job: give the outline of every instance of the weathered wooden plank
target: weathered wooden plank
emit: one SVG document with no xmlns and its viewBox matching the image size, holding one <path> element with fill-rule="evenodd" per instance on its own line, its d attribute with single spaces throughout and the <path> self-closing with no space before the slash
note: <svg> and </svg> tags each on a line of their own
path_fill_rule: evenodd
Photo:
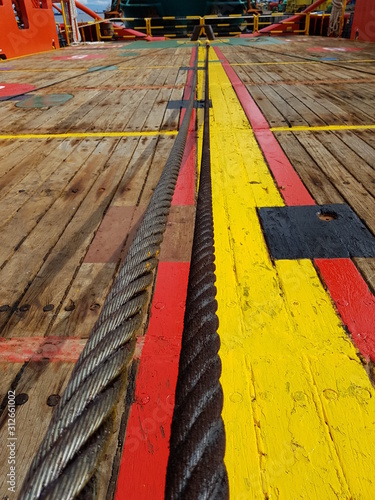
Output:
<svg viewBox="0 0 375 500">
<path fill-rule="evenodd" d="M 41 192 L 36 192 L 31 198 L 28 203 L 24 204 L 21 208 L 2 230 L 3 243 L 0 249 L 0 260 L 2 268 L 29 234 L 37 226 L 39 222 L 46 214 L 48 208 L 52 205 L 56 208 L 53 204 L 57 195 L 60 195 L 66 184 L 70 183 L 70 196 L 74 199 L 79 199 L 85 192 L 85 187 L 79 193 L 80 184 L 86 182 L 91 176 L 84 177 L 85 173 L 78 173 L 76 178 L 75 175 L 81 165 L 87 160 L 98 145 L 98 141 L 82 141 L 74 150 L 74 155 L 68 156 L 65 160 L 62 168 L 56 175 L 51 178 L 43 191 L 43 184 L 41 187 Z M 53 193 L 55 189 L 59 189 L 58 192 Z M 68 144 L 68 153 L 70 147 Z"/>
<path fill-rule="evenodd" d="M 334 134 L 342 140 L 345 138 L 346 144 L 349 147 L 361 158 L 369 165 L 375 170 L 375 139 L 372 145 L 367 142 L 367 138 L 373 136 L 373 132 L 368 133 L 366 130 L 353 132 L 349 131 L 336 131 Z"/>
<path fill-rule="evenodd" d="M 86 162 L 100 141 L 82 141 L 83 168 L 71 179 L 59 197 L 51 207 L 36 224 L 31 218 L 31 223 L 35 226 L 25 240 L 17 242 L 16 252 L 13 257 L 1 271 L 3 286 L 0 293 L 2 303 L 14 305 L 21 297 L 25 290 L 31 283 L 51 251 L 78 210 L 80 205 L 87 195 L 100 172 L 103 168 L 106 158 L 101 162 L 96 157 Z M 79 158 L 76 154 L 75 159 L 79 165 Z M 12 251 L 11 244 L 7 250 Z M 97 195 L 100 197 L 105 191 Z M 71 157 L 69 161 L 75 161 Z"/>
<path fill-rule="evenodd" d="M 337 135 L 329 133 L 317 133 L 316 136 L 320 141 L 333 155 L 365 188 L 370 193 L 375 197 L 375 170 L 369 165 L 347 145 L 349 142 L 347 135 L 342 132 L 340 139 Z"/>
<path fill-rule="evenodd" d="M 297 98 L 293 96 L 288 92 L 288 101 L 285 101 L 283 97 L 277 92 L 276 88 L 272 88 L 268 86 L 262 86 L 261 89 L 262 91 L 271 102 L 278 110 L 284 118 L 285 122 L 290 126 L 305 125 L 309 125 L 308 121 L 304 117 L 304 111 L 306 111 L 305 107 L 299 103 Z M 283 92 L 283 93 L 285 97 L 285 92 Z"/>
<path fill-rule="evenodd" d="M 140 139 L 139 144 L 132 157 L 126 172 L 119 185 L 119 188 L 114 199 L 114 205 L 119 206 L 128 206 L 133 207 L 137 206 L 150 168 L 154 158 L 156 147 L 158 143 L 158 138 L 154 137 L 144 137 Z M 113 156 L 113 160 L 116 161 L 116 152 Z M 121 157 L 117 159 L 121 162 Z M 137 141 L 137 139 L 132 139 L 133 141 Z"/>
<path fill-rule="evenodd" d="M 160 261 L 171 262 L 190 262 L 192 245 L 194 232 L 195 212 L 195 206 L 172 206 L 168 219 L 167 225 L 167 229 L 164 235 L 160 253 Z"/>
<path fill-rule="evenodd" d="M 9 157 L 10 154 L 13 154 L 20 144 L 17 140 L 13 139 L 14 140 L 4 140 L 0 142 L 0 178 L 3 174 L 7 172 L 6 167 L 4 170 L 3 162 L 5 158 Z"/>
<path fill-rule="evenodd" d="M 107 157 L 114 148 L 116 143 L 112 140 L 103 140 L 104 144 L 99 153 L 91 158 L 91 164 L 95 164 L 94 176 L 95 180 L 69 222 L 64 231 L 55 242 L 56 237 L 50 242 L 46 240 L 46 245 L 51 244 L 51 249 L 42 266 L 34 277 L 29 275 L 29 282 L 33 279 L 22 299 L 19 306 L 20 314 L 13 315 L 3 331 L 3 335 L 15 337 L 27 335 L 32 336 L 37 332 L 43 335 L 47 333 L 49 325 L 58 311 L 64 298 L 92 240 L 93 235 L 101 223 L 103 216 L 109 205 L 126 168 L 126 163 L 123 169 L 115 168 L 105 168 Z M 30 240 L 26 239 L 26 246 Z M 23 308 L 28 310 L 22 313 Z M 11 268 L 13 260 L 9 263 Z"/>
<path fill-rule="evenodd" d="M 154 190 L 158 182 L 165 165 L 167 159 L 174 143 L 175 137 L 163 137 L 163 136 L 158 139 L 157 145 L 152 163 L 152 167 L 149 171 L 148 175 L 145 178 L 144 188 L 142 191 L 141 196 L 139 201 L 139 205 L 147 206 Z"/>
<path fill-rule="evenodd" d="M 16 214 L 17 218 L 24 204 L 28 204 L 31 199 L 35 199 L 51 198 L 53 201 L 60 193 L 61 189 L 65 186 L 66 179 L 72 177 L 71 164 L 66 162 L 67 157 L 72 153 L 77 145 L 75 141 L 64 140 L 57 140 L 54 142 L 43 142 L 43 146 L 36 151 L 43 151 L 43 156 L 36 154 L 28 156 L 27 168 L 25 168 L 25 172 L 18 172 L 20 180 L 16 185 L 16 178 L 11 179 L 8 186 L 10 190 L 0 201 L 0 227 L 2 227 Z M 30 204 L 27 209 L 31 211 Z"/>
<path fill-rule="evenodd" d="M 49 336 L 58 337 L 71 337 L 88 338 L 89 335 L 98 317 L 113 280 L 116 269 L 116 265 L 113 263 L 101 264 L 103 263 L 83 263 L 79 269 L 77 274 L 74 278 L 66 296 L 63 301 L 56 317 L 50 327 Z"/>
<path fill-rule="evenodd" d="M 365 279 L 365 280 L 373 294 L 375 295 L 375 259 L 364 259 L 356 258 L 354 260 L 357 266 L 363 275 Z"/>
<path fill-rule="evenodd" d="M 35 141 L 19 141 L 17 149 L 1 161 L 1 169 L 3 174 L 0 179 L 0 195 L 1 197 L 10 191 L 10 189 L 26 175 L 33 166 L 31 159 L 36 157 L 36 162 L 38 158 L 43 158 L 46 154 L 44 151 L 45 140 L 40 140 L 39 142 Z M 48 152 L 49 147 L 47 144 L 46 148 Z"/>
<path fill-rule="evenodd" d="M 358 99 L 353 93 L 341 88 L 339 89 L 330 89 L 329 94 L 329 98 L 334 104 L 338 103 L 345 107 L 352 116 L 358 117 L 358 121 L 355 123 L 373 123 L 375 118 L 374 113 L 371 106 L 368 105 L 368 100 L 363 97 Z M 322 91 L 328 94 L 327 90 Z"/>
<path fill-rule="evenodd" d="M 50 363 L 46 360 L 42 362 L 29 362 L 17 386 L 16 394 L 25 394 L 29 397 L 25 404 L 16 407 L 16 429 L 15 433 L 17 438 L 16 445 L 16 497 L 18 496 L 23 482 L 34 455 L 40 443 L 49 424 L 54 408 L 47 404 L 48 396 L 53 395 L 61 395 L 66 385 L 74 365 L 70 363 Z M 3 413 L 0 419 L 0 438 L 1 448 L 5 451 L 8 436 L 7 419 L 7 414 Z M 9 471 L 8 461 L 3 459 L 0 463 L 0 491 L 6 492 L 6 475 Z"/>
<path fill-rule="evenodd" d="M 6 402 L 7 392 L 11 389 L 12 383 L 16 381 L 17 376 L 19 376 L 23 363 L 17 363 L 5 362 L 1 357 L 0 366 L 0 375 L 1 373 L 0 382 L 0 401 L 1 409 L 4 408 L 3 412 L 4 410 L 7 414 Z M 0 340 L 0 355 L 1 353 L 1 342 Z"/>
<path fill-rule="evenodd" d="M 362 139 L 368 146 L 369 147 L 374 149 L 375 151 L 375 135 L 373 131 L 371 130 L 365 130 L 361 131 L 356 131 L 355 134 L 356 135 Z M 367 159 L 369 154 L 371 155 L 371 152 L 366 147 L 367 153 Z"/>
<path fill-rule="evenodd" d="M 293 134 L 289 133 L 277 133 L 276 136 L 278 141 L 289 159 L 304 183 L 318 204 L 340 203 L 344 200 L 331 181 L 327 177 L 322 170 L 320 170 L 317 164 L 311 157 Z"/>
<path fill-rule="evenodd" d="M 89 112 L 93 103 L 100 102 L 105 97 L 105 93 L 100 91 L 99 89 L 89 90 L 85 92 L 73 92 L 73 99 L 64 104 L 64 106 L 60 108 L 58 113 L 56 113 L 56 109 L 52 108 L 45 110 L 43 114 L 35 120 L 31 119 L 24 125 L 24 130 L 31 130 L 36 133 L 61 132 L 67 132 L 70 128 L 72 123 Z"/>
<path fill-rule="evenodd" d="M 347 201 L 354 210 L 366 223 L 373 233 L 375 232 L 375 200 L 360 182 L 357 181 L 353 176 L 321 143 L 313 134 L 308 132 L 303 134 L 298 135 L 297 139 L 309 152 L 309 153 L 339 192 Z"/>
</svg>

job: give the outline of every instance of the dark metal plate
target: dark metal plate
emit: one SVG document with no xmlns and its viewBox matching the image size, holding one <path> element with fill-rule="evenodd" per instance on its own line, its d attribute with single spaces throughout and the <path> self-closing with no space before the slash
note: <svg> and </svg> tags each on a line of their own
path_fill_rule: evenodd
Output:
<svg viewBox="0 0 375 500">
<path fill-rule="evenodd" d="M 329 258 L 375 257 L 375 238 L 359 218 L 348 205 L 342 204 L 314 206 L 303 206 L 264 208 L 257 209 L 271 255 L 274 259 Z"/>
</svg>

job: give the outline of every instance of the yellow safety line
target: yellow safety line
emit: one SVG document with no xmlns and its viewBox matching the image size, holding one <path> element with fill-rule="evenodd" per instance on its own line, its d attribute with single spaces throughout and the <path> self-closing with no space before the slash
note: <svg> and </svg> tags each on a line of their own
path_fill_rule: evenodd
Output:
<svg viewBox="0 0 375 500">
<path fill-rule="evenodd" d="M 56 53 L 62 49 L 60 48 L 58 49 L 53 49 L 41 52 L 36 53 L 32 53 L 14 57 L 1 60 L 0 65 L 3 63 L 6 63 L 10 61 L 16 60 L 33 56 L 37 56 L 40 55 L 44 56 L 44 55 L 52 52 L 56 52 Z"/>
<path fill-rule="evenodd" d="M 321 283 L 312 262 L 308 260 L 274 262 L 270 259 L 257 213 L 257 207 L 284 205 L 237 97 L 221 65 L 210 65 L 211 129 L 212 180 L 219 331 L 221 342 L 222 375 L 221 380 L 224 393 L 223 417 L 226 431 L 226 462 L 231 499 L 295 498 L 324 499 L 351 498 L 372 499 L 375 486 L 375 392 L 350 340 L 344 330 L 330 298 Z"/>
<path fill-rule="evenodd" d="M 315 126 L 304 126 L 282 127 L 272 127 L 270 130 L 273 132 L 301 132 L 308 131 L 312 132 L 327 131 L 353 130 L 371 130 L 375 129 L 375 124 L 367 124 L 362 125 L 337 125 Z"/>
<path fill-rule="evenodd" d="M 122 70 L 120 71 L 125 71 L 131 69 L 155 69 L 172 69 L 179 68 L 182 66 L 178 65 L 166 65 L 162 66 L 124 66 L 118 69 Z"/>
<path fill-rule="evenodd" d="M 36 69 L 14 68 L 5 70 L 0 67 L 0 72 L 8 73 L 13 72 L 56 72 L 79 71 L 88 71 L 93 68 L 98 66 L 94 66 L 85 68 L 70 67 L 72 68 L 64 68 L 42 69 Z M 128 66 L 118 67 L 116 70 L 122 71 L 144 69 L 173 69 L 180 68 L 182 65 L 169 65 L 167 66 Z M 109 65 L 104 65 L 103 68 L 104 68 Z"/>
<path fill-rule="evenodd" d="M 39 69 L 19 68 L 14 68 L 5 70 L 0 67 L 0 72 L 8 73 L 15 72 L 42 72 L 44 73 L 49 72 L 58 73 L 56 72 L 79 71 L 86 71 L 91 68 L 67 68 Z"/>
<path fill-rule="evenodd" d="M 0 135 L 0 140 L 17 139 L 50 139 L 73 138 L 93 138 L 116 137 L 131 137 L 154 136 L 172 136 L 177 135 L 178 131 L 167 131 L 153 131 L 125 132 L 121 131 L 111 132 L 86 132 L 54 133 L 42 133 L 38 134 L 34 133 L 30 134 L 4 134 Z"/>
<path fill-rule="evenodd" d="M 231 63 L 231 66 L 252 66 L 273 65 L 288 65 L 311 64 L 319 64 L 323 63 L 326 64 L 331 62 L 333 63 L 337 62 L 344 63 L 356 63 L 367 62 L 365 63 L 375 62 L 375 59 L 367 59 L 363 60 L 344 60 L 326 61 L 322 60 L 322 61 L 317 60 L 301 61 L 277 61 L 261 62 L 235 63 Z"/>
</svg>

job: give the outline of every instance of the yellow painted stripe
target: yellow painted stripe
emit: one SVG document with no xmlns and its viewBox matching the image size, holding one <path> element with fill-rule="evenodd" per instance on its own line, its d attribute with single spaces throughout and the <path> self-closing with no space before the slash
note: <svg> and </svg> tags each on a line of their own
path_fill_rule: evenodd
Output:
<svg viewBox="0 0 375 500">
<path fill-rule="evenodd" d="M 322 61 L 317 60 L 299 61 L 276 61 L 260 62 L 238 63 L 234 63 L 230 66 L 246 66 L 281 65 L 290 65 L 313 64 L 319 64 L 336 63 L 334 62 L 341 63 L 368 63 L 375 62 L 375 59 L 364 59 L 362 60 L 354 60 L 338 61 L 340 60 L 334 61 L 326 61 L 322 60 Z"/>
<path fill-rule="evenodd" d="M 47 69 L 49 68 L 42 69 L 38 69 L 18 68 L 14 68 L 5 70 L 0 68 L 0 72 L 4 71 L 4 72 L 8 73 L 17 72 L 44 72 L 42 73 L 51 72 L 55 73 L 62 72 L 83 71 L 87 71 L 91 68 L 59 68 Z"/>
<path fill-rule="evenodd" d="M 172 69 L 179 68 L 182 66 L 176 65 L 158 65 L 160 66 L 154 65 L 156 66 L 125 66 L 118 68 L 122 71 L 130 70 L 149 69 Z"/>
<path fill-rule="evenodd" d="M 4 62 L 9 63 L 7 62 L 11 61 L 24 58 L 28 58 L 32 56 L 38 56 L 42 55 L 42 57 L 47 54 L 50 53 L 54 52 L 56 53 L 60 52 L 61 49 L 51 49 L 53 50 L 42 51 L 44 52 L 32 53 L 23 55 L 15 57 L 4 59 L 6 60 L 0 60 L 0 65 Z"/>
<path fill-rule="evenodd" d="M 271 128 L 271 132 L 302 132 L 307 131 L 311 132 L 328 131 L 353 130 L 375 130 L 375 124 L 365 124 L 363 125 L 338 125 L 316 126 L 304 126 L 282 127 L 275 127 Z"/>
<path fill-rule="evenodd" d="M 21 139 L 50 139 L 73 138 L 93 138 L 116 137 L 131 137 L 154 136 L 160 136 L 164 135 L 169 136 L 173 136 L 177 135 L 178 131 L 169 131 L 151 131 L 129 132 L 117 131 L 119 132 L 81 132 L 59 133 L 21 134 L 6 134 L 0 135 L 0 140 Z"/>
<path fill-rule="evenodd" d="M 91 69 L 90 67 L 84 68 L 71 67 L 69 68 L 40 69 L 32 69 L 14 68 L 7 70 L 1 69 L 0 65 L 0 72 L 8 73 L 13 72 L 54 72 L 52 73 L 62 72 L 87 71 Z M 173 69 L 182 67 L 177 65 L 166 65 L 164 66 L 127 66 L 119 67 L 115 70 L 124 71 L 130 70 L 149 69 Z"/>
<path fill-rule="evenodd" d="M 351 342 L 344 331 L 330 299 L 310 261 L 281 261 L 274 263 L 269 256 L 255 208 L 265 206 L 281 206 L 283 202 L 275 186 L 253 134 L 232 87 L 221 65 L 210 65 L 210 90 L 213 107 L 211 111 L 211 144 L 213 201 L 219 330 L 223 368 L 221 380 L 224 392 L 223 416 L 227 438 L 225 462 L 228 470 L 231 499 L 293 498 L 326 499 L 372 499 L 375 486 L 375 392 Z"/>
</svg>

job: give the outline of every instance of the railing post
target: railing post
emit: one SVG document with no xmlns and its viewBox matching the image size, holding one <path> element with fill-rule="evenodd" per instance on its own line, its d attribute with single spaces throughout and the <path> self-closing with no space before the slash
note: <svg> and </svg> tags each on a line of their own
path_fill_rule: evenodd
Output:
<svg viewBox="0 0 375 500">
<path fill-rule="evenodd" d="M 257 33 L 259 30 L 259 14 L 254 14 L 253 18 L 254 20 L 254 25 L 253 29 L 254 33 Z"/>
<path fill-rule="evenodd" d="M 151 19 L 152 18 L 145 18 L 144 21 L 145 19 L 146 27 L 146 32 L 147 36 L 152 36 Z"/>
<path fill-rule="evenodd" d="M 342 13 L 340 20 L 340 24 L 339 35 L 340 38 L 342 36 L 343 28 L 344 28 L 345 16 L 345 12 L 346 8 L 347 0 L 343 0 Z"/>
<path fill-rule="evenodd" d="M 206 33 L 204 25 L 205 25 L 206 21 L 206 16 L 202 17 L 200 17 L 200 23 L 199 23 L 201 27 L 199 37 L 202 36 L 200 35 L 206 36 Z"/>
<path fill-rule="evenodd" d="M 310 21 L 310 12 L 306 14 L 305 21 L 305 35 L 309 35 Z"/>
<path fill-rule="evenodd" d="M 65 27 L 65 36 L 67 44 L 68 47 L 70 44 L 70 35 L 65 12 L 64 4 L 63 0 L 61 0 L 61 6 L 63 18 L 64 25 Z"/>
</svg>

